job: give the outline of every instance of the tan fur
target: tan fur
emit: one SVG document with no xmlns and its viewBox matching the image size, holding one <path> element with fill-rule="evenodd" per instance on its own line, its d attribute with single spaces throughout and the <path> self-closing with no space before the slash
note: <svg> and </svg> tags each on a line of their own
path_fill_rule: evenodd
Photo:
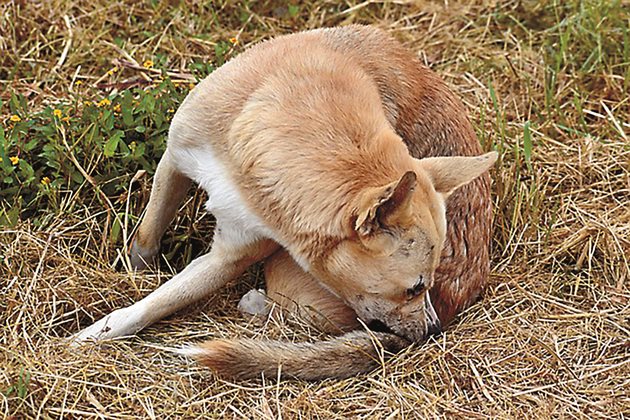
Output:
<svg viewBox="0 0 630 420">
<path fill-rule="evenodd" d="M 158 168 L 147 215 L 139 229 L 132 251 L 132 262 L 140 266 L 154 255 L 165 224 L 174 214 L 186 177 L 198 181 L 210 194 L 208 206 L 218 220 L 212 251 L 204 258 L 215 262 L 196 279 L 188 268 L 174 279 L 180 288 L 177 299 L 186 299 L 187 290 L 197 290 L 195 283 L 217 278 L 214 269 L 231 273 L 203 289 L 206 295 L 242 270 L 245 261 L 254 262 L 280 246 L 287 252 L 271 258 L 268 282 L 272 293 L 283 292 L 281 299 L 317 306 L 344 330 L 357 326 L 347 319 L 355 314 L 367 323 L 379 322 L 398 335 L 381 334 L 388 350 L 397 351 L 404 341 L 421 341 L 440 325 L 427 292 L 431 288 L 441 318 L 446 321 L 472 300 L 486 278 L 489 213 L 486 176 L 463 198 L 455 190 L 484 174 L 496 159 L 496 153 L 473 157 L 418 159 L 435 155 L 477 155 L 479 147 L 459 102 L 439 79 L 385 33 L 370 27 L 353 26 L 294 34 L 258 44 L 214 72 L 191 92 L 173 118 L 168 148 Z M 313 379 L 319 357 L 337 363 L 324 375 L 345 376 L 374 365 L 341 343 L 346 340 L 359 344 L 360 354 L 373 355 L 372 338 L 367 332 L 355 332 L 329 342 L 300 345 L 246 341 L 225 341 L 203 344 L 199 359 L 227 376 L 256 376 L 256 366 L 269 375 L 270 367 L 282 362 L 285 374 Z M 143 312 L 143 326 L 156 320 L 146 302 L 160 301 L 168 308 L 181 306 L 172 301 L 167 284 L 127 310 Z M 240 256 L 238 270 L 219 263 L 222 248 Z M 117 316 L 117 334 L 138 331 L 127 324 Z M 459 236 L 476 236 L 475 246 L 463 249 Z M 99 332 L 106 319 L 82 332 L 80 338 Z M 447 230 L 447 222 L 460 216 L 465 224 Z M 263 240 L 265 252 L 249 253 L 249 248 Z M 313 286 L 308 289 L 286 287 L 296 281 Z M 446 273 L 443 262 L 463 266 Z M 202 271 L 201 261 L 190 264 Z"/>
<path fill-rule="evenodd" d="M 436 74 L 420 63 L 413 54 L 388 35 L 371 27 L 353 26 L 344 28 L 332 29 L 322 39 L 328 46 L 355 58 L 374 76 L 388 119 L 415 158 L 461 155 L 466 156 L 477 155 L 482 152 L 464 108 L 459 100 Z M 460 188 L 451 195 L 447 202 L 447 234 L 439 265 L 435 273 L 435 283 L 431 291 L 432 301 L 443 325 L 448 325 L 457 313 L 475 301 L 488 276 L 491 214 L 489 176 L 484 174 L 469 184 Z"/>
<path fill-rule="evenodd" d="M 359 331 L 326 341 L 311 343 L 285 343 L 278 341 L 239 339 L 237 347 L 231 340 L 216 340 L 203 343 L 198 347 L 199 353 L 195 358 L 201 363 L 229 378 L 238 379 L 252 379 L 264 374 L 267 378 L 292 377 L 307 380 L 317 380 L 329 378 L 347 378 L 373 369 L 379 366 L 383 358 L 399 351 L 408 345 L 407 341 L 391 334 L 376 333 L 370 334 Z"/>
<path fill-rule="evenodd" d="M 286 251 L 281 250 L 266 260 L 264 267 L 267 297 L 278 306 L 273 310 L 284 310 L 297 315 L 324 331 L 335 334 L 355 330 L 361 327 L 355 312 L 338 297 L 326 289 L 314 278 L 299 267 Z"/>
</svg>

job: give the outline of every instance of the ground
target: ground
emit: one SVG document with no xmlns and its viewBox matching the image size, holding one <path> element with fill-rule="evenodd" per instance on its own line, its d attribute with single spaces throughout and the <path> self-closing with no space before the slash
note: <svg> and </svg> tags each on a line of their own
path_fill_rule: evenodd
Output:
<svg viewBox="0 0 630 420">
<path fill-rule="evenodd" d="M 304 418 L 478 418 L 624 418 L 630 414 L 630 109 L 630 3 L 626 1 L 376 1 L 250 2 L 222 1 L 10 0 L 0 3 L 0 381 L 0 410 L 7 418 L 193 418 L 197 417 Z M 404 351 L 370 374 L 350 379 L 311 383 L 268 379 L 244 383 L 226 382 L 167 350 L 212 337 L 256 336 L 303 341 L 323 337 L 298 320 L 258 323 L 243 318 L 235 308 L 241 295 L 262 281 L 257 267 L 217 297 L 152 326 L 135 337 L 97 346 L 70 349 L 62 339 L 112 310 L 145 296 L 208 246 L 213 222 L 202 210 L 203 195 L 194 190 L 164 240 L 161 270 L 139 274 L 129 272 L 125 263 L 126 246 L 147 199 L 151 176 L 163 148 L 169 118 L 192 85 L 215 67 L 259 40 L 297 30 L 350 23 L 373 24 L 388 30 L 442 76 L 463 99 L 484 148 L 499 150 L 501 157 L 493 173 L 494 232 L 491 278 L 481 300 L 458 318 L 439 338 Z"/>
</svg>

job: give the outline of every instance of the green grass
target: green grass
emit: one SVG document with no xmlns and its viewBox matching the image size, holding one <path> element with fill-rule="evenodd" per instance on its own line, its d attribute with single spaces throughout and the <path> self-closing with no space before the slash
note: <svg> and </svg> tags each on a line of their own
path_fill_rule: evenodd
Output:
<svg viewBox="0 0 630 420">
<path fill-rule="evenodd" d="M 7 389 L 3 391 L 4 396 L 9 398 L 16 397 L 23 400 L 27 396 L 30 378 L 30 374 L 26 371 L 22 370 L 20 374 L 12 385 L 10 385 Z"/>
</svg>

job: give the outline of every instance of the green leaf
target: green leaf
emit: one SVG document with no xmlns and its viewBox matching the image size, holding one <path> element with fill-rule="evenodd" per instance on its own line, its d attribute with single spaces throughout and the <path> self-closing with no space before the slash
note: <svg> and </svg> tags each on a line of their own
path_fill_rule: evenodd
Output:
<svg viewBox="0 0 630 420">
<path fill-rule="evenodd" d="M 35 148 L 38 144 L 39 143 L 39 139 L 37 138 L 33 138 L 33 139 L 24 145 L 24 150 L 29 151 L 30 151 Z"/>
<path fill-rule="evenodd" d="M 56 132 L 57 130 L 54 125 L 49 125 L 39 128 L 38 131 L 39 131 L 45 136 L 53 136 Z"/>
<path fill-rule="evenodd" d="M 133 99 L 132 94 L 128 91 L 126 91 L 123 97 L 121 104 L 121 110 L 123 122 L 126 126 L 130 127 L 134 125 L 133 110 L 133 104 L 132 106 Z"/>
<path fill-rule="evenodd" d="M 0 226 L 14 227 L 17 223 L 19 221 L 19 217 L 21 212 L 21 203 L 22 202 L 18 201 L 11 206 L 10 205 L 9 210 L 3 209 L 0 213 Z"/>
<path fill-rule="evenodd" d="M 34 175 L 34 171 L 31 165 L 25 160 L 21 158 L 18 164 L 18 165 L 22 174 L 26 179 L 27 177 L 27 181 L 32 179 Z"/>
<path fill-rule="evenodd" d="M 112 226 L 110 233 L 110 239 L 111 243 L 116 244 L 120 235 L 121 229 L 121 220 L 123 216 L 124 218 L 124 214 L 118 214 L 118 217 L 115 217 Z"/>
<path fill-rule="evenodd" d="M 525 161 L 530 172 L 532 169 L 531 163 L 532 143 L 530 128 L 530 121 L 526 121 L 524 125 L 523 144 L 523 150 Z"/>
<path fill-rule="evenodd" d="M 158 130 L 160 129 L 162 125 L 164 120 L 162 112 L 161 111 L 156 113 L 153 116 L 153 122 L 156 130 Z"/>
<path fill-rule="evenodd" d="M 81 184 L 84 180 L 84 179 L 80 172 L 78 171 L 72 171 L 71 176 L 72 181 L 76 184 Z"/>
<path fill-rule="evenodd" d="M 145 152 L 145 147 L 146 149 L 145 143 L 139 143 L 136 147 L 133 154 L 135 158 L 143 156 Z"/>
<path fill-rule="evenodd" d="M 297 5 L 288 5 L 288 12 L 290 17 L 296 17 L 299 12 L 299 6 Z"/>
<path fill-rule="evenodd" d="M 151 113 L 153 113 L 155 108 L 155 99 L 151 93 L 148 93 L 143 99 L 141 104 L 146 112 Z"/>
<path fill-rule="evenodd" d="M 112 157 L 117 149 L 123 134 L 123 132 L 119 130 L 117 130 L 108 140 L 105 144 L 104 147 L 104 155 L 107 157 Z"/>
</svg>

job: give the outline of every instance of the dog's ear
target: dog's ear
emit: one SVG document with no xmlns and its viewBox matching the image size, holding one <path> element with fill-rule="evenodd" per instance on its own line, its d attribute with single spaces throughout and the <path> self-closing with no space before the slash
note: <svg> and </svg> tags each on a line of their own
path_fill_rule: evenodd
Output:
<svg viewBox="0 0 630 420">
<path fill-rule="evenodd" d="M 360 237 L 365 238 L 378 232 L 380 228 L 388 226 L 396 217 L 401 215 L 410 210 L 411 197 L 416 185 L 417 175 L 412 171 L 408 171 L 398 180 L 387 185 L 380 187 L 369 188 L 360 196 L 358 204 L 356 208 L 356 217 L 354 229 L 358 233 Z"/>
<path fill-rule="evenodd" d="M 488 170 L 497 161 L 498 153 L 493 151 L 480 156 L 468 157 L 457 156 L 453 157 L 434 157 L 421 159 L 417 161 L 420 169 L 424 171 L 432 182 L 436 191 L 446 196 L 448 196 L 458 188 L 470 182 Z"/>
</svg>

